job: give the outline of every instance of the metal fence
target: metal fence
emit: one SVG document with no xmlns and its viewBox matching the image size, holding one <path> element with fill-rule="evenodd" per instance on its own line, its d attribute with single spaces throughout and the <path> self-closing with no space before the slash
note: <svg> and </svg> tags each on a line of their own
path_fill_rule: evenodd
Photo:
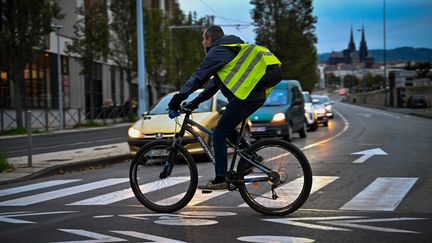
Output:
<svg viewBox="0 0 432 243">
<path fill-rule="evenodd" d="M 91 111 L 90 109 L 76 108 L 65 109 L 63 112 L 64 116 L 64 128 L 70 127 L 69 128 L 85 125 L 87 122 L 91 121 L 102 124 L 112 124 L 130 121 L 135 117 L 137 111 L 136 107 L 118 106 L 111 106 L 109 107 L 101 107 L 95 108 Z M 60 118 L 58 109 L 23 109 L 23 117 L 24 119 L 25 112 L 29 110 L 31 111 L 31 124 L 33 129 L 55 130 L 60 128 Z M 15 110 L 0 110 L 0 133 L 17 127 L 16 114 Z"/>
</svg>

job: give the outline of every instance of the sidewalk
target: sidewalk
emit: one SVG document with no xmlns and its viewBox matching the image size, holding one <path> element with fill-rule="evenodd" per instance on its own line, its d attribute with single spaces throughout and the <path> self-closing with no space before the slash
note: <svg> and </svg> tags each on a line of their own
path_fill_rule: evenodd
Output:
<svg viewBox="0 0 432 243">
<path fill-rule="evenodd" d="M 39 177 L 51 174 L 63 173 L 68 170 L 73 169 L 77 169 L 85 167 L 96 167 L 126 160 L 132 158 L 126 141 L 125 143 L 120 143 L 100 146 L 77 149 L 65 151 L 32 155 L 32 167 L 28 167 L 28 157 L 26 156 L 8 158 L 7 162 L 11 164 L 16 168 L 13 171 L 0 173 L 0 185 L 22 181 Z"/>
<path fill-rule="evenodd" d="M 18 182 L 36 178 L 48 175 L 60 174 L 73 169 L 97 167 L 126 160 L 131 158 L 131 156 L 127 142 L 120 143 L 97 146 L 64 151 L 38 154 L 32 156 L 32 166 L 28 167 L 28 156 L 24 156 L 8 158 L 7 162 L 13 165 L 15 169 L 13 171 L 0 173 L 0 185 Z M 100 127 L 96 128 L 91 128 L 69 129 L 54 132 L 47 134 L 36 134 L 33 136 L 47 136 L 58 133 L 72 133 L 85 130 L 90 130 L 103 129 L 108 127 Z M 7 139 L 25 135 L 18 135 L 16 136 L 2 136 L 0 139 Z M 130 126 L 130 124 L 117 124 L 113 126 Z"/>
</svg>

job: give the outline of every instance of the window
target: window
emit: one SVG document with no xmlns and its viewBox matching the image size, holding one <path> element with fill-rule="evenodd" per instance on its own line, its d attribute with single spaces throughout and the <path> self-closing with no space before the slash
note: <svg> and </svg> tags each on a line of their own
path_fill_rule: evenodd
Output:
<svg viewBox="0 0 432 243">
<path fill-rule="evenodd" d="M 7 73 L 4 69 L 3 71 L 1 66 L 0 64 L 0 108 L 10 108 L 11 104 L 10 89 L 11 88 L 10 85 Z"/>
<path fill-rule="evenodd" d="M 113 105 L 117 105 L 116 92 L 116 78 L 115 74 L 116 76 L 115 68 L 113 67 L 111 67 L 111 100 Z"/>
<path fill-rule="evenodd" d="M 288 104 L 288 93 L 286 89 L 274 89 L 267 98 L 264 104 L 264 106 L 275 106 L 284 105 Z"/>
</svg>

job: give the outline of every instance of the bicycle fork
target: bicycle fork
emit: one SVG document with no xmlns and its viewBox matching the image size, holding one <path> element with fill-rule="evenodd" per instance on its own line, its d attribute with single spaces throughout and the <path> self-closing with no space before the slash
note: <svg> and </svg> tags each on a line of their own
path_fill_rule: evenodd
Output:
<svg viewBox="0 0 432 243">
<path fill-rule="evenodd" d="M 163 169 L 159 176 L 160 179 L 164 179 L 171 175 L 172 170 L 174 165 L 174 154 L 175 148 L 174 150 L 175 144 L 174 142 L 173 145 L 169 147 L 168 148 L 169 151 L 168 156 L 166 161 L 165 161 Z"/>
</svg>

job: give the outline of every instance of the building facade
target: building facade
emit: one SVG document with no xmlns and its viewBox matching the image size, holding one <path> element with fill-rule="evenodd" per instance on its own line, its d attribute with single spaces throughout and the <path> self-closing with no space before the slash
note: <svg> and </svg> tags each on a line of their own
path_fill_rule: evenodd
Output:
<svg viewBox="0 0 432 243">
<path fill-rule="evenodd" d="M 130 90 L 137 92 L 137 81 L 132 79 L 132 83 L 136 88 L 129 89 L 125 74 L 116 67 L 113 61 L 108 59 L 103 61 L 95 60 L 91 76 L 86 80 L 81 73 L 82 69 L 79 56 L 70 55 L 65 52 L 67 43 L 75 36 L 74 24 L 84 17 L 77 12 L 77 8 L 83 8 L 96 3 L 106 6 L 108 17 L 110 15 L 108 6 L 112 0 L 57 0 L 64 18 L 56 23 L 62 26 L 56 36 L 56 32 L 52 32 L 47 39 L 48 49 L 35 54 L 32 62 L 27 64 L 24 71 L 24 82 L 21 86 L 22 103 L 24 110 L 32 110 L 35 117 L 39 117 L 41 121 L 32 124 L 36 127 L 54 127 L 59 125 L 58 115 L 59 99 L 59 88 L 57 55 L 60 54 L 60 81 L 63 88 L 64 120 L 66 126 L 72 126 L 87 119 L 101 118 L 93 116 L 89 117 L 88 113 L 90 106 L 94 106 L 97 112 L 101 111 L 103 107 L 110 106 L 120 107 L 128 103 L 132 97 L 138 97 L 137 93 L 129 94 Z M 15 98 L 13 92 L 13 84 L 0 64 L 0 114 L 1 130 L 6 130 L 14 127 Z M 143 0 L 143 7 L 162 9 L 167 16 L 171 16 L 176 0 Z M 57 46 L 57 37 L 60 41 Z"/>
</svg>

